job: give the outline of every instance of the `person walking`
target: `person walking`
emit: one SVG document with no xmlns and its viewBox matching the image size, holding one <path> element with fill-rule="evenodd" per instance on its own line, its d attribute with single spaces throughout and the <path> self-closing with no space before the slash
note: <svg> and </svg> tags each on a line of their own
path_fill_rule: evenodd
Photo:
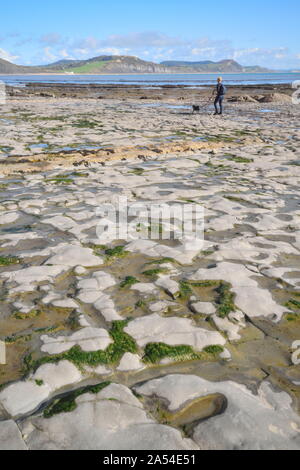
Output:
<svg viewBox="0 0 300 470">
<path fill-rule="evenodd" d="M 216 92 L 216 96 L 214 102 L 215 111 L 214 115 L 222 115 L 223 113 L 223 102 L 224 96 L 226 92 L 226 89 L 222 82 L 223 81 L 222 77 L 218 77 L 217 81 Z M 218 104 L 220 109 L 218 111 Z"/>
</svg>

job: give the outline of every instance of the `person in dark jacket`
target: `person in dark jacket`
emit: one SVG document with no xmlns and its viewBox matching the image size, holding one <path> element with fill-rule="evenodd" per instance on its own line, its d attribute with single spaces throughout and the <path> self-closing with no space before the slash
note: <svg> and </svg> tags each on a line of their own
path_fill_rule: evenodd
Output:
<svg viewBox="0 0 300 470">
<path fill-rule="evenodd" d="M 216 96 L 214 101 L 215 111 L 214 115 L 222 115 L 223 113 L 223 101 L 225 93 L 225 88 L 222 82 L 222 77 L 218 77 L 217 82 L 218 82 L 216 88 Z M 220 110 L 218 110 L 218 103 L 219 105 Z"/>
</svg>

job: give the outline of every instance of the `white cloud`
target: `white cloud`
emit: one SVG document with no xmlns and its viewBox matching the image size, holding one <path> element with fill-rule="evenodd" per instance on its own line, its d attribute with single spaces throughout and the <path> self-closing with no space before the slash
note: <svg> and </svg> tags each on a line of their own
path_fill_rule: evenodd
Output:
<svg viewBox="0 0 300 470">
<path fill-rule="evenodd" d="M 30 50 L 35 44 L 37 52 L 32 56 L 23 57 L 22 62 L 30 60 L 34 64 L 48 63 L 60 59 L 85 59 L 101 55 L 130 55 L 139 57 L 146 60 L 155 61 L 173 60 L 200 61 L 208 60 L 215 61 L 226 59 L 233 59 L 244 65 L 258 65 L 275 68 L 291 68 L 296 67 L 300 58 L 300 54 L 292 54 L 286 47 L 280 47 L 269 49 L 261 47 L 235 48 L 231 40 L 217 40 L 205 37 L 184 38 L 178 35 L 172 36 L 156 31 L 145 31 L 143 32 L 134 32 L 122 35 L 116 34 L 102 38 L 91 36 L 76 39 L 69 37 L 63 37 L 58 33 L 50 32 L 36 39 L 19 36 L 18 48 L 14 47 L 15 51 L 24 51 L 26 42 L 31 42 Z M 14 60 L 18 57 L 0 49 L 0 56 L 9 60 Z"/>
<path fill-rule="evenodd" d="M 259 50 L 259 48 L 249 48 L 247 49 L 243 49 L 234 51 L 234 58 L 237 59 L 241 57 L 246 56 L 248 55 L 257 53 Z"/>
<path fill-rule="evenodd" d="M 267 67 L 280 67 L 284 66 L 283 61 L 287 62 L 294 60 L 289 51 L 288 48 L 282 47 L 278 48 L 269 49 L 261 48 L 252 48 L 236 50 L 233 56 L 235 60 L 240 60 L 245 65 L 263 65 Z"/>
<path fill-rule="evenodd" d="M 112 47 L 107 47 L 105 48 L 101 48 L 96 50 L 95 52 L 101 54 L 106 55 L 104 54 L 113 55 L 122 55 L 124 51 L 124 50 Z M 127 51 L 129 51 L 128 48 Z"/>
<path fill-rule="evenodd" d="M 19 56 L 10 54 L 9 52 L 1 48 L 0 49 L 0 58 L 6 60 L 10 62 L 12 62 L 19 58 Z"/>
<path fill-rule="evenodd" d="M 53 61 L 57 59 L 57 55 L 51 52 L 51 51 L 50 47 L 45 47 L 44 50 L 44 55 L 47 60 L 49 60 Z"/>
<path fill-rule="evenodd" d="M 74 57 L 68 53 L 69 52 L 65 49 L 63 49 L 58 52 L 59 56 L 65 59 L 74 59 Z"/>
<path fill-rule="evenodd" d="M 77 56 L 85 56 L 89 54 L 90 52 L 90 50 L 89 49 L 77 48 L 73 51 L 76 57 Z"/>
<path fill-rule="evenodd" d="M 208 47 L 204 48 L 194 48 L 191 50 L 191 54 L 194 56 L 205 57 L 206 59 L 209 58 L 213 58 L 217 55 L 218 51 L 215 47 Z"/>
</svg>

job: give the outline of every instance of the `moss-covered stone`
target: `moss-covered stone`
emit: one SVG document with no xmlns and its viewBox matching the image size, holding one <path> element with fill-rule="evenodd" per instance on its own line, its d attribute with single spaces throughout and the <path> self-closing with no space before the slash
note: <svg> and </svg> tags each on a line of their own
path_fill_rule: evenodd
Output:
<svg viewBox="0 0 300 470">
<path fill-rule="evenodd" d="M 118 363 L 125 352 L 137 353 L 137 345 L 133 338 L 123 331 L 129 320 L 120 320 L 113 322 L 109 333 L 113 340 L 113 341 L 105 350 L 89 351 L 84 351 L 77 345 L 65 352 L 58 354 L 49 356 L 45 356 L 38 359 L 34 360 L 31 355 L 27 355 L 24 359 L 24 364 L 27 371 L 32 370 L 36 370 L 41 365 L 47 363 L 56 363 L 62 360 L 68 360 L 75 364 L 78 368 L 82 368 L 83 365 L 94 367 L 101 364 L 114 364 Z"/>
</svg>

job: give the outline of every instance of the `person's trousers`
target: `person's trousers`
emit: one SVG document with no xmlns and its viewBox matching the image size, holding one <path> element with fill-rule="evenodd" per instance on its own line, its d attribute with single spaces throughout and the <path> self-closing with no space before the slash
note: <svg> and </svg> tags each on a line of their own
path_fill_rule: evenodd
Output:
<svg viewBox="0 0 300 470">
<path fill-rule="evenodd" d="M 222 105 L 224 97 L 224 95 L 219 95 L 221 96 L 217 96 L 214 102 L 215 109 L 216 113 L 222 114 L 223 110 L 223 105 Z M 219 103 L 220 111 L 218 111 L 218 107 L 217 106 Z"/>
</svg>

